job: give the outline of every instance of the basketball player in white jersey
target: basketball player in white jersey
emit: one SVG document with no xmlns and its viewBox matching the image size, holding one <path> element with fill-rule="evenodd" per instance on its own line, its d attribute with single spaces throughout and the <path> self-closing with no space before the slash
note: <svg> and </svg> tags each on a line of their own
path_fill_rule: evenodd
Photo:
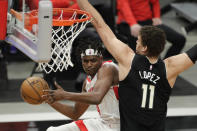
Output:
<svg viewBox="0 0 197 131">
<path fill-rule="evenodd" d="M 46 131 L 119 131 L 120 129 L 119 108 L 118 106 L 119 104 L 117 92 L 118 88 L 118 69 L 117 65 L 110 61 L 103 62 L 102 51 L 103 53 L 103 48 L 99 41 L 92 40 L 87 39 L 79 41 L 78 52 L 81 58 L 83 68 L 87 74 L 87 77 L 83 84 L 82 93 L 76 93 L 64 91 L 62 87 L 56 83 L 57 90 L 45 90 L 45 92 L 49 92 L 47 96 L 43 96 L 48 104 L 59 112 L 69 117 L 74 120 L 77 120 L 71 123 L 63 125 L 56 127 L 49 127 Z M 97 106 L 97 110 L 101 118 L 97 118 L 82 120 L 78 120 L 82 114 L 86 111 L 90 104 L 93 104 Z M 68 100 L 74 101 L 76 102 L 74 106 L 70 106 L 65 104 L 62 104 L 58 101 L 63 99 Z"/>
</svg>

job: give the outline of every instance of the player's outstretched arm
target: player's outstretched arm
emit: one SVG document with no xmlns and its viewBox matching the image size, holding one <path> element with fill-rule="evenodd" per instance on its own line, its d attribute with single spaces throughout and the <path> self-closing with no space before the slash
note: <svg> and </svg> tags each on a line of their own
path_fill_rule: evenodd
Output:
<svg viewBox="0 0 197 131">
<path fill-rule="evenodd" d="M 115 35 L 109 27 L 104 21 L 100 14 L 98 12 L 88 1 L 89 0 L 77 0 L 79 7 L 83 10 L 84 10 L 88 12 L 92 15 L 92 23 L 96 29 L 104 44 L 107 49 L 118 62 L 119 64 L 126 65 L 128 64 L 127 61 L 131 62 L 131 59 L 134 54 L 133 50 L 129 48 L 126 44 L 117 39 Z"/>
<path fill-rule="evenodd" d="M 97 74 L 97 80 L 93 88 L 93 91 L 89 92 L 75 93 L 69 92 L 65 92 L 64 97 L 64 99 L 73 101 L 86 103 L 89 104 L 93 104 L 97 105 L 100 104 L 106 94 L 109 90 L 112 85 L 118 85 L 118 67 L 106 64 L 107 65 L 103 65 L 99 70 Z"/>
<path fill-rule="evenodd" d="M 96 104 L 94 105 L 100 104 L 100 103 L 105 95 L 108 91 L 112 85 L 118 85 L 118 71 L 117 67 L 110 65 L 103 65 L 99 70 L 97 74 L 97 80 L 94 87 L 93 86 L 93 91 L 90 92 L 84 91 L 82 93 L 67 92 L 68 91 L 61 90 L 59 85 L 56 84 L 57 90 L 50 90 L 47 96 L 49 97 L 51 96 L 55 101 L 62 100 L 69 100 L 77 102 L 80 102 L 88 104 Z M 84 86 L 83 89 L 84 90 Z"/>
<path fill-rule="evenodd" d="M 63 88 L 60 87 L 62 86 L 57 85 L 59 86 L 58 88 L 60 89 L 54 90 L 45 90 L 43 91 L 47 94 L 42 96 L 46 103 L 47 103 L 53 108 L 57 111 L 70 118 L 74 120 L 76 120 L 86 111 L 89 106 L 89 104 L 84 103 L 76 102 L 74 106 L 72 105 L 61 103 L 57 101 L 56 102 L 54 97 L 56 97 L 51 93 L 56 92 L 55 96 L 56 95 L 60 97 L 61 97 L 62 92 L 64 92 Z M 83 88 L 85 85 L 86 84 L 83 84 Z"/>
<path fill-rule="evenodd" d="M 171 87 L 173 86 L 177 76 L 182 72 L 186 70 L 192 66 L 193 65 L 194 65 L 197 60 L 197 44 L 190 49 L 184 53 L 174 56 L 168 58 L 164 60 L 166 65 L 167 75 L 167 77 L 171 85 Z"/>
</svg>

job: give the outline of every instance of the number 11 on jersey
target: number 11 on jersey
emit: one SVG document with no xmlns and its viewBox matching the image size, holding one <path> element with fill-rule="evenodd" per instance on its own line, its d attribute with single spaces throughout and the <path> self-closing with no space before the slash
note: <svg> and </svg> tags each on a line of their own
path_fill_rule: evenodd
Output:
<svg viewBox="0 0 197 131">
<path fill-rule="evenodd" d="M 152 109 L 153 108 L 154 96 L 155 86 L 146 84 L 142 84 L 142 88 L 143 92 L 142 101 L 141 107 L 144 108 L 145 108 L 147 100 L 147 90 L 149 89 L 150 90 L 149 101 L 149 107 L 147 108 Z"/>
</svg>

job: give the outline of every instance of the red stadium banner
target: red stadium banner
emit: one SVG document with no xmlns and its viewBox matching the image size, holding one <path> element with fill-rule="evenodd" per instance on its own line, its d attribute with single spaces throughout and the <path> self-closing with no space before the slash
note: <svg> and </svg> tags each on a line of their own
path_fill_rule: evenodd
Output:
<svg viewBox="0 0 197 131">
<path fill-rule="evenodd" d="M 0 0 L 0 6 L 1 4 L 0 13 L 0 23 L 1 21 L 0 28 L 0 40 L 4 40 L 6 36 L 7 28 L 7 16 L 8 4 L 8 0 Z"/>
</svg>

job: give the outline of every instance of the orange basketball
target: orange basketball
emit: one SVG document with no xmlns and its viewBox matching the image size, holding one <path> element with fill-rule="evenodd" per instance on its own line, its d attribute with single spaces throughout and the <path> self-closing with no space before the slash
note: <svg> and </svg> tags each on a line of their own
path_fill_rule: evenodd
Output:
<svg viewBox="0 0 197 131">
<path fill-rule="evenodd" d="M 21 95 L 21 96 L 25 102 L 29 103 L 30 104 L 40 104 L 44 101 L 42 97 L 42 95 L 44 95 L 43 89 L 44 90 L 49 89 L 48 83 L 42 78 L 40 77 L 30 77 L 26 79 L 25 79 L 22 84 L 21 87 L 20 91 Z"/>
</svg>

